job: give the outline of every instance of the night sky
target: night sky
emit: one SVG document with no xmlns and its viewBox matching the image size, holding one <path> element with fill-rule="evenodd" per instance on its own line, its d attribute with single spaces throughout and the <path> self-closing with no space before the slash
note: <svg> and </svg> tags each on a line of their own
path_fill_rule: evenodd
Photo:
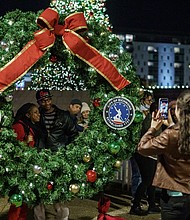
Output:
<svg viewBox="0 0 190 220">
<path fill-rule="evenodd" d="M 111 22 L 116 32 L 123 32 L 125 33 L 131 30 L 139 32 L 151 32 L 163 34 L 171 34 L 169 33 L 178 34 L 186 34 L 190 35 L 190 1 L 186 0 L 177 0 L 173 1 L 169 0 L 107 0 L 107 9 L 110 16 Z"/>
<path fill-rule="evenodd" d="M 50 0 L 0 0 L 0 15 L 4 15 L 6 12 L 14 10 L 17 8 L 23 11 L 32 11 L 37 12 L 39 10 L 47 8 L 49 5 Z"/>
<path fill-rule="evenodd" d="M 116 33 L 153 33 L 163 34 L 184 35 L 190 35 L 190 0 L 177 0 L 173 1 L 169 0 L 107 0 L 106 6 L 107 8 L 107 12 L 110 17 L 110 21 L 114 28 L 113 31 Z M 36 11 L 47 8 L 49 5 L 50 0 L 0 0 L 0 15 L 3 15 L 7 12 L 18 8 L 24 11 Z"/>
</svg>

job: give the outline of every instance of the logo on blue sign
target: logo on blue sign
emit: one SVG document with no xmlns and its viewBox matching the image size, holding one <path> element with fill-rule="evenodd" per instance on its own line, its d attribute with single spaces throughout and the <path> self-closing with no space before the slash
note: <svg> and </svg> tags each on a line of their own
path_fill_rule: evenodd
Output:
<svg viewBox="0 0 190 220">
<path fill-rule="evenodd" d="M 127 128 L 133 121 L 135 116 L 135 109 L 132 103 L 129 99 L 122 97 L 116 97 L 109 100 L 108 101 L 105 105 L 103 111 L 103 117 L 107 125 L 113 129 L 117 129 L 119 130 Z"/>
</svg>

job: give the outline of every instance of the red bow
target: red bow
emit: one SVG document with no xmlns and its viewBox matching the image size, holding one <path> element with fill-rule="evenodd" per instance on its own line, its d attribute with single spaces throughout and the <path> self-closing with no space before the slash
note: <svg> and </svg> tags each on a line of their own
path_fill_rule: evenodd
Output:
<svg viewBox="0 0 190 220">
<path fill-rule="evenodd" d="M 108 211 L 110 206 L 110 202 L 111 203 L 109 198 L 107 197 L 101 197 L 98 203 L 98 210 L 99 214 L 97 220 L 128 220 L 117 216 L 113 216 L 106 214 Z"/>
<path fill-rule="evenodd" d="M 59 25 L 58 22 L 59 17 L 58 12 L 48 7 L 39 17 L 37 20 L 37 23 L 42 29 L 35 32 L 34 35 L 34 39 L 27 43 L 23 49 L 8 63 L 0 69 L 0 92 L 3 91 L 14 83 L 20 78 L 25 75 L 30 68 L 44 55 L 48 48 L 52 47 L 55 41 L 56 35 L 62 35 L 63 42 L 67 49 L 71 51 L 75 55 L 82 60 L 92 67 L 104 77 L 116 90 L 121 90 L 126 86 L 131 83 L 123 77 L 117 70 L 110 60 L 101 55 L 96 49 L 88 44 L 77 32 L 82 31 L 87 29 L 86 21 L 82 12 L 72 14 L 65 18 L 64 25 Z"/>
</svg>

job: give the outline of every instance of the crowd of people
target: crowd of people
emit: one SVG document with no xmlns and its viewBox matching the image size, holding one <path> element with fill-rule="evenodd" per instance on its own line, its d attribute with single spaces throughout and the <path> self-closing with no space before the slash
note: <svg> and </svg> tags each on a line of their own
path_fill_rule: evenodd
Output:
<svg viewBox="0 0 190 220">
<path fill-rule="evenodd" d="M 132 184 L 131 188 L 132 194 L 132 205 L 130 210 L 130 214 L 142 216 L 152 213 L 161 213 L 161 220 L 190 220 L 190 137 L 190 91 L 187 90 L 180 94 L 177 100 L 171 100 L 168 104 L 168 119 L 163 118 L 158 107 L 158 102 L 153 100 L 153 95 L 149 92 L 145 92 L 142 100 L 142 104 L 139 108 L 143 115 L 143 119 L 140 140 L 136 149 L 130 160 L 132 172 Z M 51 92 L 45 88 L 36 92 L 36 99 L 38 106 L 33 103 L 27 103 L 20 107 L 14 117 L 14 121 L 12 127 L 16 134 L 19 141 L 25 142 L 28 147 L 36 147 L 39 151 L 44 148 L 48 148 L 55 152 L 60 148 L 65 146 L 72 142 L 79 133 L 85 131 L 88 127 L 90 108 L 88 104 L 76 98 L 71 100 L 66 111 L 53 104 Z M 39 203 L 34 208 L 34 216 L 35 220 L 57 219 L 68 220 L 69 210 L 63 203 L 58 202 L 51 205 Z M 8 213 L 8 220 L 27 220 L 28 205 L 24 202 L 21 207 L 16 207 L 12 203 Z M 160 203 L 155 203 L 155 192 L 156 188 L 161 189 L 160 198 Z M 141 199 L 146 199 L 148 204 L 148 210 L 143 210 L 141 204 Z"/>
<path fill-rule="evenodd" d="M 164 118 L 160 109 L 159 111 L 158 101 L 153 101 L 153 96 L 150 92 L 145 92 L 140 109 L 143 114 L 144 119 L 142 124 L 141 137 L 140 141 L 133 156 L 130 159 L 132 174 L 132 187 L 131 189 L 133 198 L 130 213 L 131 214 L 142 216 L 152 213 L 161 213 L 161 220 L 175 220 L 179 219 L 188 220 L 190 219 L 190 178 L 189 174 L 190 154 L 190 127 L 190 91 L 186 90 L 180 94 L 176 100 L 171 100 L 168 104 L 168 118 Z M 157 205 L 155 201 L 155 189 L 160 189 L 160 201 Z M 148 203 L 148 210 L 143 210 L 141 206 L 141 199 L 146 199 Z"/>
<path fill-rule="evenodd" d="M 12 127 L 14 131 L 17 135 L 17 139 L 20 141 L 25 142 L 28 147 L 36 147 L 39 151 L 44 148 L 51 149 L 52 152 L 56 152 L 59 148 L 64 147 L 73 141 L 76 136 L 81 132 L 88 128 L 88 119 L 90 108 L 88 104 L 77 99 L 72 99 L 69 104 L 67 110 L 63 110 L 53 104 L 51 92 L 47 89 L 43 89 L 36 92 L 36 100 L 39 106 L 33 103 L 26 103 L 18 109 L 14 117 L 14 121 Z M 34 208 L 34 217 L 36 220 L 57 219 L 64 220 L 68 220 L 69 210 L 64 204 L 58 202 L 51 205 L 41 204 L 37 204 Z M 26 203 L 23 203 L 21 207 L 17 207 L 12 203 L 8 212 L 8 220 L 27 220 L 28 207 Z M 78 119 L 79 112 L 81 114 L 80 121 Z"/>
</svg>

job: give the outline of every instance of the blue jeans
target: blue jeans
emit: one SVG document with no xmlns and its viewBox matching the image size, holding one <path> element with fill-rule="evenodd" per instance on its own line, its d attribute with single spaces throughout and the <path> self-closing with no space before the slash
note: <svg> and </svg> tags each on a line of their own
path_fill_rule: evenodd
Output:
<svg viewBox="0 0 190 220">
<path fill-rule="evenodd" d="M 190 194 L 188 195 L 186 194 L 182 196 L 167 196 L 165 191 L 162 195 L 161 202 L 161 219 L 164 220 L 190 220 Z"/>
<path fill-rule="evenodd" d="M 141 182 L 141 176 L 139 170 L 138 165 L 134 157 L 135 156 L 132 156 L 129 161 L 130 161 L 131 168 L 132 174 L 132 178 L 131 176 L 132 180 L 131 189 L 132 196 L 134 199 L 134 196 L 136 192 L 137 188 Z"/>
</svg>

